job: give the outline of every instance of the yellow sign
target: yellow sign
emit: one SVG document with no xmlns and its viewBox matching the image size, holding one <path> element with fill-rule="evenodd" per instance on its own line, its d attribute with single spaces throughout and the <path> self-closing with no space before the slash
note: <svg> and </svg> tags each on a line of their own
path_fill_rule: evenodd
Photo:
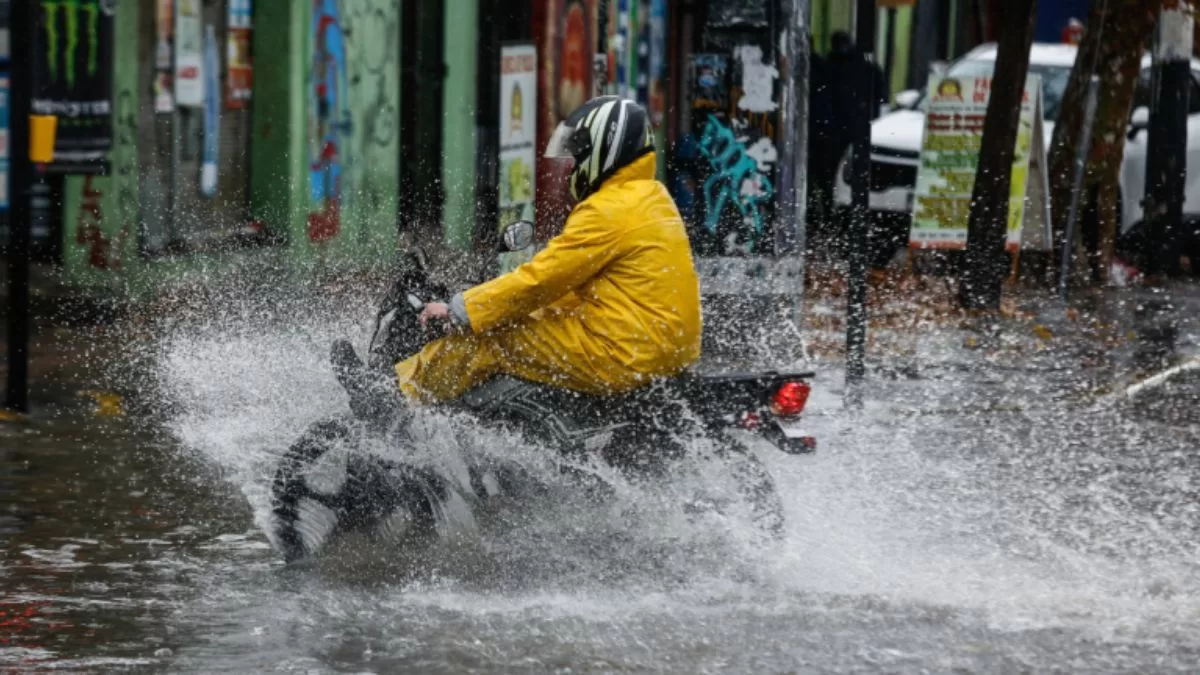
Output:
<svg viewBox="0 0 1200 675">
<path fill-rule="evenodd" d="M 56 136 L 57 117 L 52 115 L 29 115 L 29 158 L 31 162 L 45 164 L 53 161 Z"/>
<path fill-rule="evenodd" d="M 930 79 L 927 91 L 932 92 L 925 118 L 925 130 L 915 191 L 913 219 L 909 244 L 913 248 L 960 249 L 966 248 L 968 220 L 992 78 L 983 76 L 959 77 L 934 77 Z M 1032 161 L 1036 151 L 1044 154 L 1042 119 L 1041 77 L 1032 75 L 1026 80 L 1011 176 L 1008 221 L 1007 249 L 1015 250 L 1021 247 L 1023 225 L 1027 219 L 1026 204 L 1031 166 L 1041 171 L 1045 161 Z"/>
</svg>

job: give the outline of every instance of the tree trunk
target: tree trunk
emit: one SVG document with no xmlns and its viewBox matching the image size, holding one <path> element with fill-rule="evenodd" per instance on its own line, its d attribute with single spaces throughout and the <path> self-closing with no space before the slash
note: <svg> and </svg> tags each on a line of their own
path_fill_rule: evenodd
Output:
<svg viewBox="0 0 1200 675">
<path fill-rule="evenodd" d="M 1161 8 L 1162 0 L 1108 0 L 1093 4 L 1053 135 L 1049 156 L 1051 202 L 1056 251 L 1061 251 L 1071 196 L 1075 157 L 1083 121 L 1088 83 L 1094 68 L 1101 81 L 1092 137 L 1092 145 L 1086 166 L 1080 202 L 1080 213 L 1095 216 L 1080 219 L 1076 231 L 1075 275 L 1089 277 L 1095 281 L 1106 281 L 1114 252 L 1120 220 L 1118 184 L 1130 113 L 1141 62 Z"/>
<path fill-rule="evenodd" d="M 1010 0 L 1004 5 L 1001 15 L 1002 24 L 997 26 L 1000 36 L 973 191 L 968 227 L 968 238 L 960 294 L 960 304 L 966 309 L 999 309 L 1001 291 L 1008 264 L 1004 249 L 1006 238 L 1012 167 L 1033 35 L 1036 23 L 1037 0 Z"/>
</svg>

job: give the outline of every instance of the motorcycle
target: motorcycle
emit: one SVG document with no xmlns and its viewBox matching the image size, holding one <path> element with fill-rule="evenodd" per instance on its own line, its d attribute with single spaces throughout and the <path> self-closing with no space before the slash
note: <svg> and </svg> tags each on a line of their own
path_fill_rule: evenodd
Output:
<svg viewBox="0 0 1200 675">
<path fill-rule="evenodd" d="M 512 434 L 561 458 L 561 476 L 591 498 L 605 499 L 613 492 L 601 474 L 586 467 L 608 467 L 634 480 L 654 480 L 670 474 L 700 438 L 710 442 L 712 459 L 733 477 L 757 527 L 770 537 L 780 534 L 783 524 L 782 504 L 769 472 L 731 431 L 748 432 L 787 454 L 814 453 L 817 442 L 801 426 L 813 372 L 769 372 L 706 374 L 686 372 L 620 396 L 592 396 L 501 375 L 467 392 L 460 399 L 442 405 L 446 413 L 463 415 L 480 429 Z M 469 466 L 465 481 L 421 465 L 356 450 L 365 442 L 402 447 L 415 441 L 390 421 L 386 396 L 354 414 L 315 423 L 287 450 L 276 471 L 271 489 L 272 521 L 269 537 L 288 563 L 316 556 L 337 536 L 359 531 L 374 539 L 404 540 L 406 546 L 420 546 L 435 539 L 453 513 L 483 507 L 500 495 L 512 504 L 541 489 L 536 478 L 518 464 L 491 461 Z M 364 367 L 395 393 L 395 384 L 387 376 L 394 364 L 417 352 L 432 336 L 417 320 L 426 303 L 450 297 L 445 287 L 431 281 L 426 254 L 416 248 L 405 256 L 403 267 L 379 305 Z M 533 246 L 533 226 L 520 220 L 503 230 L 501 249 L 520 252 Z M 364 365 L 344 340 L 333 349 L 332 364 L 336 372 L 346 372 L 348 363 Z M 697 499 L 691 509 L 722 508 L 711 500 Z M 338 378 L 351 394 L 353 410 L 357 383 Z M 337 447 L 350 449 L 342 453 L 330 452 Z"/>
</svg>

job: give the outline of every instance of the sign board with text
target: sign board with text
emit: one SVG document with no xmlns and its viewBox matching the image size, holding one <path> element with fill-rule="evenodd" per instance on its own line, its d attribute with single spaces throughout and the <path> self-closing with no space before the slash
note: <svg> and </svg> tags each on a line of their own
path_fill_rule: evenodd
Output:
<svg viewBox="0 0 1200 675">
<path fill-rule="evenodd" d="M 499 155 L 498 159 L 499 227 L 502 228 L 518 220 L 534 221 L 537 148 L 537 48 L 532 44 L 510 44 L 502 46 L 500 64 Z M 501 267 L 506 272 L 530 258 L 531 251 L 501 253 Z"/>
<path fill-rule="evenodd" d="M 992 79 L 985 76 L 959 77 L 931 76 L 928 89 L 929 100 L 915 192 L 913 219 L 909 240 L 910 247 L 920 249 L 965 249 L 967 242 L 968 220 Z M 1011 175 L 1006 247 L 1010 251 L 1026 248 L 1049 248 L 1048 186 L 1041 82 L 1039 76 L 1031 75 L 1026 79 Z"/>
</svg>

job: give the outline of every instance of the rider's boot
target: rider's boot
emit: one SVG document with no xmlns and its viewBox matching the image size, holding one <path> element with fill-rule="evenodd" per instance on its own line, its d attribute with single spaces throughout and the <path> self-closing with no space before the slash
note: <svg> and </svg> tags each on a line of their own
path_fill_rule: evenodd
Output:
<svg viewBox="0 0 1200 675">
<path fill-rule="evenodd" d="M 348 393 L 352 412 L 358 417 L 374 427 L 384 430 L 407 421 L 411 413 L 409 406 L 393 380 L 383 373 L 371 369 L 361 360 L 348 340 L 340 339 L 334 342 L 331 349 L 331 362 L 336 377 Z"/>
</svg>

